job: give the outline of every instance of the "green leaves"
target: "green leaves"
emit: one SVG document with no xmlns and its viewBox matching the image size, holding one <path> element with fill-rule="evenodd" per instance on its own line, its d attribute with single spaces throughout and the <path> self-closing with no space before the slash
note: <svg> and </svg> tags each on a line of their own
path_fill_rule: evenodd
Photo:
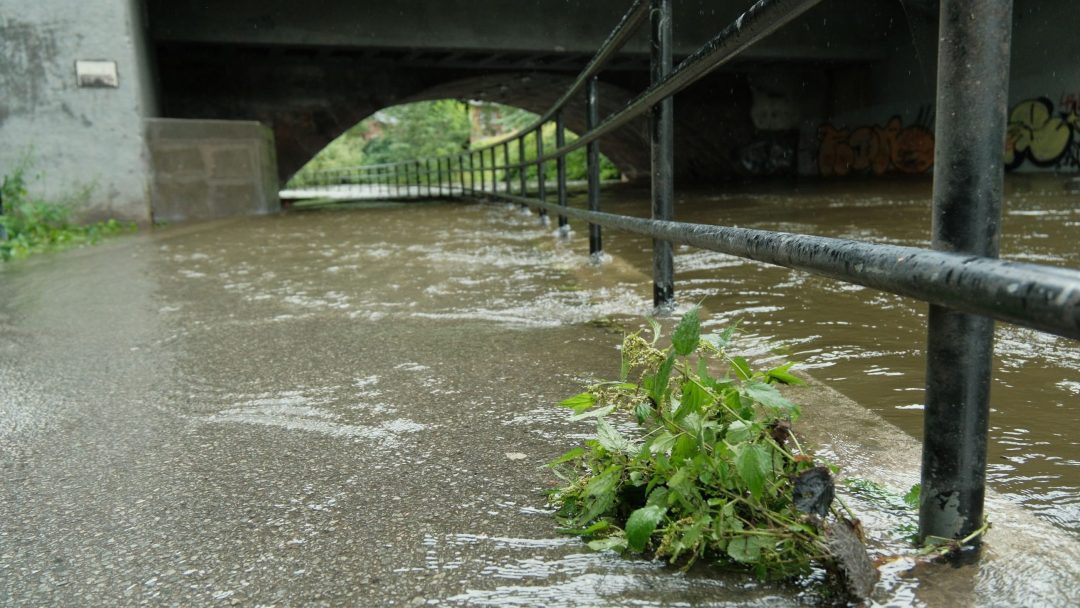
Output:
<svg viewBox="0 0 1080 608">
<path fill-rule="evenodd" d="M 678 355 L 687 356 L 691 354 L 697 349 L 699 341 L 700 335 L 699 308 L 695 306 L 688 311 L 682 318 L 676 327 L 672 339 L 672 343 L 675 351 Z"/>
<path fill-rule="evenodd" d="M 688 564 L 703 556 L 751 566 L 756 575 L 770 577 L 807 572 L 813 559 L 823 558 L 826 545 L 817 524 L 795 509 L 791 486 L 798 475 L 815 465 L 801 454 L 799 461 L 786 449 L 778 449 L 772 433 L 798 414 L 798 407 L 782 395 L 773 383 L 797 383 L 787 364 L 757 373 L 745 358 L 727 354 L 732 331 L 701 337 L 698 308 L 687 313 L 675 327 L 671 347 L 660 349 L 659 324 L 650 320 L 653 332 L 651 343 L 636 333 L 625 337 L 621 354 L 621 382 L 602 383 L 562 403 L 576 413 L 570 419 L 597 417 L 596 438 L 587 442 L 588 449 L 569 452 L 552 464 L 573 461 L 577 479 L 566 474 L 569 467 L 555 468 L 568 484 L 553 494 L 560 518 L 571 525 L 567 531 L 587 538 L 594 549 L 655 551 L 656 556 Z M 614 424 L 616 414 L 637 425 L 635 431 Z"/>
<path fill-rule="evenodd" d="M 642 551 L 653 532 L 666 513 L 666 508 L 655 505 L 640 508 L 632 512 L 627 521 L 625 531 L 627 544 L 630 549 L 638 552 Z"/>
<path fill-rule="evenodd" d="M 560 406 L 572 409 L 577 413 L 581 413 L 594 405 L 595 401 L 594 395 L 590 392 L 586 391 L 566 399 L 560 402 Z"/>
<path fill-rule="evenodd" d="M 745 386 L 745 391 L 748 396 L 758 402 L 771 411 L 773 415 L 790 417 L 793 419 L 797 417 L 799 413 L 798 407 L 793 403 L 782 396 L 776 388 L 772 385 L 761 382 L 751 382 Z"/>
<path fill-rule="evenodd" d="M 731 540 L 727 546 L 727 555 L 731 557 L 735 561 L 746 564 L 752 564 L 758 562 L 762 556 L 762 551 L 770 548 L 775 545 L 775 540 L 767 536 L 747 535 L 749 536 L 739 536 Z"/>
<path fill-rule="evenodd" d="M 746 483 L 749 490 L 754 499 L 760 501 L 764 497 L 766 479 L 771 474 L 771 456 L 769 452 L 763 445 L 742 443 L 735 448 L 735 457 L 734 461 L 736 470 L 740 478 Z"/>
</svg>

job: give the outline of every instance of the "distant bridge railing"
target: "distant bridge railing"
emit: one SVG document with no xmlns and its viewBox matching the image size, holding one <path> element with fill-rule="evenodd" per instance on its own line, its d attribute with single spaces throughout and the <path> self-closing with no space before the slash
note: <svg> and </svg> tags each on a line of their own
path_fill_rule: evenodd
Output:
<svg viewBox="0 0 1080 608">
<path fill-rule="evenodd" d="M 492 144 L 455 155 L 321 172 L 315 178 L 321 185 L 355 184 L 389 197 L 491 197 L 558 214 L 560 227 L 571 217 L 588 222 L 591 253 L 602 251 L 601 226 L 653 237 L 654 304 L 666 307 L 674 298 L 672 243 L 684 244 L 800 270 L 929 302 L 920 535 L 962 539 L 982 526 L 994 319 L 1074 339 L 1080 338 L 1080 272 L 1076 270 L 998 260 L 1012 4 L 1009 0 L 941 0 L 933 200 L 932 249 L 876 244 L 859 241 L 672 221 L 672 96 L 810 8 L 820 0 L 760 0 L 683 62 L 672 69 L 671 0 L 636 0 L 583 71 L 550 110 L 526 128 Z M 652 219 L 600 213 L 598 139 L 644 114 L 649 116 L 652 157 Z M 651 25 L 651 85 L 620 110 L 599 121 L 597 99 L 597 74 L 647 18 Z M 568 208 L 565 156 L 584 146 L 587 150 L 588 208 Z M 569 100 L 585 92 L 588 130 L 567 144 L 562 114 Z M 556 162 L 556 201 L 549 201 L 543 170 L 547 162 Z M 557 148 L 544 152 L 542 128 L 554 120 Z M 537 159 L 525 163 L 526 139 L 532 135 Z M 536 166 L 538 179 L 531 189 L 525 180 L 525 168 Z M 518 162 L 511 162 L 510 143 L 516 142 Z M 512 183 L 510 170 L 517 170 L 518 184 Z"/>
</svg>

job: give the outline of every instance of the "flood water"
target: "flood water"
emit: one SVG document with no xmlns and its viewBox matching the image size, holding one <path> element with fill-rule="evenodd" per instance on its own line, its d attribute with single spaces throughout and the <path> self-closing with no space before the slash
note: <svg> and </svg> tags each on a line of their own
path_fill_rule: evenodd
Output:
<svg viewBox="0 0 1080 608">
<path fill-rule="evenodd" d="M 787 606 L 821 601 L 810 586 L 751 583 L 743 574 L 700 568 L 684 574 L 658 563 L 587 551 L 579 540 L 558 536 L 543 492 L 555 482 L 538 465 L 591 435 L 593 426 L 570 422 L 556 403 L 586 383 L 618 374 L 618 324 L 636 328 L 650 311 L 649 244 L 644 238 L 606 232 L 607 261 L 591 264 L 583 225 L 566 239 L 513 205 L 460 203 L 356 204 L 171 228 L 0 267 L 0 604 L 61 605 L 249 603 L 270 605 Z M 1028 536 L 992 537 L 993 561 L 966 568 L 887 566 L 874 598 L 880 605 L 1067 605 L 1075 598 L 1080 472 L 1073 436 L 1079 387 L 1074 342 L 1001 326 L 993 399 L 991 473 L 994 486 L 1053 525 L 1037 531 L 997 512 L 1005 530 L 1028 529 Z M 677 295 L 682 307 L 701 301 L 709 328 L 741 323 L 737 351 L 761 360 L 788 359 L 913 434 L 919 435 L 924 305 L 710 252 L 677 250 Z M 680 193 L 678 219 L 922 245 L 928 230 L 928 185 L 909 182 L 879 186 L 842 184 Z M 1080 218 L 1068 194 L 1043 195 L 1020 183 L 1006 208 L 1006 257 L 1076 267 Z M 902 517 L 850 497 L 874 541 L 875 558 L 906 548 L 894 529 Z M 647 214 L 647 191 L 621 187 L 604 191 L 606 210 Z M 888 469 L 891 461 L 869 459 L 861 470 Z M 1037 556 L 1015 539 L 1052 548 Z M 835 420 L 855 433 L 865 421 Z"/>
<path fill-rule="evenodd" d="M 791 361 L 916 437 L 921 437 L 925 369 L 926 305 L 917 301 L 730 256 L 683 247 L 676 250 L 676 290 L 679 303 L 702 302 L 713 316 L 707 323 L 721 327 L 737 321 L 742 329 L 740 347 L 749 347 L 763 356 L 773 353 Z M 1080 533 L 1080 350 L 1076 341 L 999 323 L 996 331 L 988 473 L 991 485 L 1049 521 L 1075 534 Z M 906 182 L 822 183 L 676 193 L 676 220 L 854 239 L 877 243 L 929 247 L 930 224 L 930 183 Z M 1080 269 L 1080 183 L 1063 178 L 1009 178 L 1000 247 L 1004 259 Z M 614 232 L 605 242 L 606 250 L 648 272 L 651 252 L 649 240 Z M 648 192 L 625 189 L 604 197 L 603 210 L 636 215 L 648 215 Z"/>
</svg>

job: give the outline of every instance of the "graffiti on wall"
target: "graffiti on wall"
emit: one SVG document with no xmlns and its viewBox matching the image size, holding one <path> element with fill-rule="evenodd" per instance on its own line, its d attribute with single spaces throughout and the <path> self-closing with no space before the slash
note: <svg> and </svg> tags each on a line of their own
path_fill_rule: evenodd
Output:
<svg viewBox="0 0 1080 608">
<path fill-rule="evenodd" d="M 818 168 L 822 176 L 843 176 L 851 174 L 865 174 L 882 175 L 890 173 L 911 174 L 923 173 L 932 166 L 934 154 L 934 136 L 930 129 L 920 124 L 903 126 L 900 116 L 895 116 L 883 125 L 871 125 L 858 127 L 853 130 L 837 128 L 827 123 L 819 127 Z"/>
<path fill-rule="evenodd" d="M 1080 100 L 1075 95 L 1064 96 L 1056 114 L 1052 100 L 1042 97 L 1021 101 L 1010 110 L 1006 134 L 1005 163 L 1007 170 L 1017 169 L 1028 162 L 1038 167 L 1049 168 L 1080 168 Z"/>
</svg>

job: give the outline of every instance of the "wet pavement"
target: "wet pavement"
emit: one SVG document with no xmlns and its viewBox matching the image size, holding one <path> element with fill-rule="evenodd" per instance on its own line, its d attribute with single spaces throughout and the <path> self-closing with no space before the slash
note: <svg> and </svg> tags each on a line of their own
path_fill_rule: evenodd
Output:
<svg viewBox="0 0 1080 608">
<path fill-rule="evenodd" d="M 577 445 L 591 428 L 569 421 L 555 404 L 590 380 L 617 376 L 619 336 L 594 319 L 616 317 L 635 324 L 649 310 L 647 276 L 618 258 L 590 266 L 580 232 L 566 242 L 510 206 L 426 204 L 370 206 L 178 227 L 0 268 L 0 605 L 103 605 L 788 606 L 822 601 L 807 584 L 757 584 L 744 576 L 701 567 L 687 573 L 652 562 L 590 552 L 579 540 L 558 535 L 543 496 L 555 480 L 538 465 Z M 1080 554 L 1074 541 L 996 497 L 991 516 L 1001 523 L 984 564 L 962 568 L 891 563 L 875 600 L 890 605 L 1065 605 L 1077 599 Z M 806 428 L 822 449 L 864 476 L 904 484 L 911 480 L 912 439 L 859 409 L 837 419 L 824 412 Z M 895 546 L 895 515 L 868 512 L 878 555 Z M 822 388 L 804 394 L 811 401 L 849 403 Z"/>
</svg>

